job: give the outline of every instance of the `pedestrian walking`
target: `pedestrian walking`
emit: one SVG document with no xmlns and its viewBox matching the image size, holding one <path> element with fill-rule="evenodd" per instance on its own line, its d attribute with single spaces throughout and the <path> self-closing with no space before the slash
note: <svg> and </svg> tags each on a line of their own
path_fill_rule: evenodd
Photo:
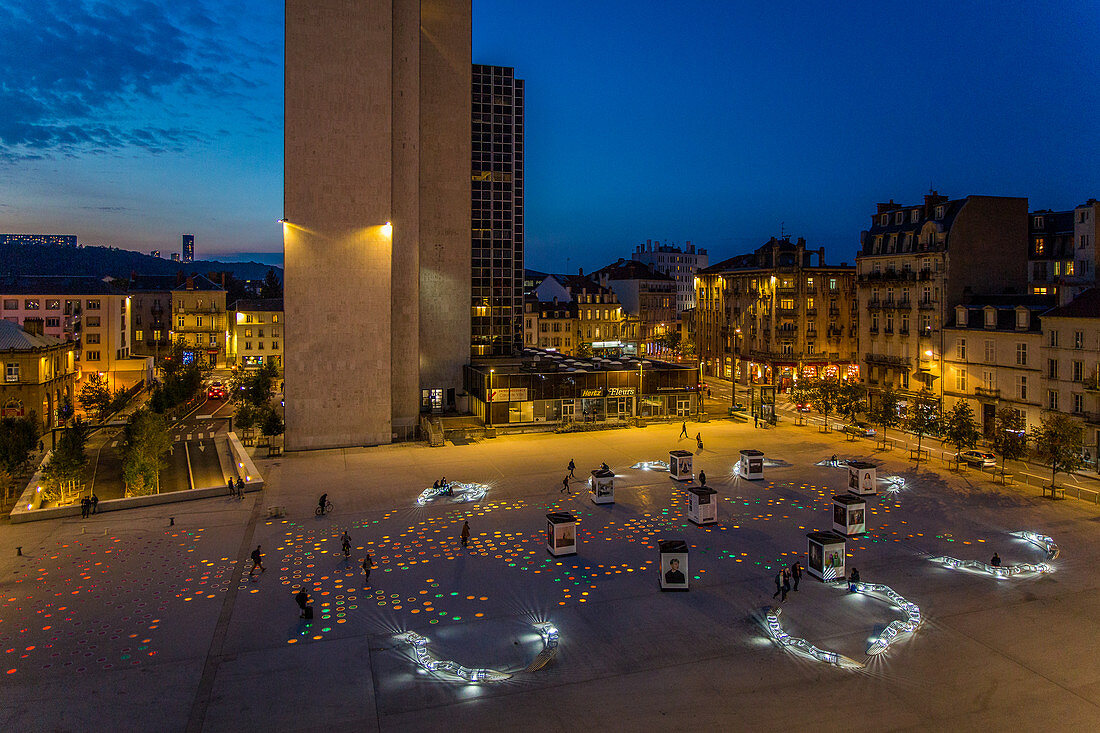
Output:
<svg viewBox="0 0 1100 733">
<path fill-rule="evenodd" d="M 467 547 L 469 538 L 471 533 L 469 526 L 468 521 L 464 521 L 464 525 L 461 532 L 461 540 L 463 548 Z"/>
<path fill-rule="evenodd" d="M 81 498 L 81 514 L 82 518 L 88 518 L 90 509 L 90 500 L 86 497 Z"/>
<path fill-rule="evenodd" d="M 350 558 L 351 541 L 350 536 L 346 530 L 345 530 L 342 535 L 341 540 L 342 550 L 346 560 Z"/>
<path fill-rule="evenodd" d="M 265 570 L 262 564 L 262 559 L 263 555 L 261 550 L 261 546 L 257 544 L 257 547 L 252 551 L 251 556 L 253 563 L 253 565 L 249 572 L 250 578 L 258 568 L 262 574 Z"/>
<path fill-rule="evenodd" d="M 703 448 L 703 443 L 701 437 L 701 432 L 698 432 L 696 438 L 698 451 L 702 452 Z"/>
<path fill-rule="evenodd" d="M 97 509 L 99 501 L 97 496 L 93 492 L 91 496 L 90 503 L 91 513 L 93 514 L 97 513 Z"/>
<path fill-rule="evenodd" d="M 685 420 L 682 424 L 682 428 L 681 433 L 679 437 L 681 438 L 685 438 L 689 437 L 686 427 L 686 422 Z"/>
<path fill-rule="evenodd" d="M 310 598 L 304 587 L 300 587 L 298 592 L 295 597 L 295 601 L 301 610 L 300 618 L 310 620 L 313 618 L 313 614 L 312 607 L 309 606 Z"/>
<path fill-rule="evenodd" d="M 232 497 L 236 497 L 236 490 L 234 481 L 232 477 L 229 477 L 227 484 L 228 494 Z"/>
<path fill-rule="evenodd" d="M 575 472 L 575 463 L 571 458 L 568 465 L 569 477 L 571 478 L 575 477 L 574 470 Z"/>
<path fill-rule="evenodd" d="M 776 586 L 776 590 L 772 597 L 775 598 L 782 593 L 782 587 L 783 577 L 782 570 L 776 573 L 774 580 Z"/>
<path fill-rule="evenodd" d="M 797 560 L 791 567 L 791 576 L 793 583 L 793 591 L 798 591 L 799 583 L 803 573 L 802 567 Z"/>
<path fill-rule="evenodd" d="M 326 510 L 327 498 L 327 492 L 322 494 L 319 498 L 318 504 L 321 516 L 324 516 Z"/>
<path fill-rule="evenodd" d="M 369 579 L 372 567 L 373 567 L 373 561 L 370 554 L 368 552 L 366 556 L 362 562 L 362 566 L 365 576 L 364 580 L 364 584 L 369 583 Z"/>
<path fill-rule="evenodd" d="M 706 476 L 705 471 L 701 470 L 699 475 L 700 481 L 700 485 L 705 487 L 706 483 Z"/>
<path fill-rule="evenodd" d="M 710 398 L 711 398 L 711 389 L 709 386 L 707 389 L 707 397 Z"/>
<path fill-rule="evenodd" d="M 791 576 L 789 570 L 783 570 L 782 573 L 783 578 L 781 602 L 785 602 L 787 596 L 791 589 Z"/>
<path fill-rule="evenodd" d="M 561 493 L 571 495 L 572 493 L 569 486 L 569 477 L 567 474 L 563 479 Z"/>
</svg>

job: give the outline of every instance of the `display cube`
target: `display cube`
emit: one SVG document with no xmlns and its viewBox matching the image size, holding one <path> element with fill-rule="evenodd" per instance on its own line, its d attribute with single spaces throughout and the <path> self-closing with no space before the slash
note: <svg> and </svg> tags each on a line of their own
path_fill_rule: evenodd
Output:
<svg viewBox="0 0 1100 733">
<path fill-rule="evenodd" d="M 659 540 L 660 563 L 659 570 L 661 590 L 681 590 L 685 591 L 689 590 L 688 545 L 684 540 Z"/>
<path fill-rule="evenodd" d="M 546 514 L 547 522 L 546 546 L 551 555 L 558 556 L 576 554 L 576 517 L 564 511 Z"/>
<path fill-rule="evenodd" d="M 845 575 L 845 562 L 846 542 L 845 537 L 833 532 L 813 532 L 808 534 L 808 555 L 807 570 L 809 574 L 823 581 L 831 581 L 843 579 Z"/>
<path fill-rule="evenodd" d="M 591 476 L 589 481 L 590 491 L 590 497 L 593 502 L 597 504 L 614 503 L 614 479 L 615 475 L 612 471 L 601 469 L 596 469 L 591 471 Z"/>
<path fill-rule="evenodd" d="M 871 463 L 855 461 L 849 461 L 849 479 L 848 484 L 849 492 L 858 495 L 875 495 L 877 491 L 877 476 L 876 465 Z"/>
<path fill-rule="evenodd" d="M 864 533 L 866 529 L 866 502 L 861 498 L 851 493 L 833 496 L 833 531 L 849 536 Z"/>
<path fill-rule="evenodd" d="M 693 453 L 689 451 L 679 450 L 673 450 L 669 452 L 669 471 L 670 475 L 674 480 L 681 481 L 690 481 L 694 479 L 693 470 Z"/>
<path fill-rule="evenodd" d="M 692 486 L 688 488 L 689 496 L 688 519 L 697 525 L 712 524 L 717 522 L 717 491 L 706 487 Z"/>
<path fill-rule="evenodd" d="M 763 465 L 764 453 L 757 450 L 740 450 L 740 459 L 739 474 L 741 478 L 756 480 L 764 479 Z"/>
</svg>

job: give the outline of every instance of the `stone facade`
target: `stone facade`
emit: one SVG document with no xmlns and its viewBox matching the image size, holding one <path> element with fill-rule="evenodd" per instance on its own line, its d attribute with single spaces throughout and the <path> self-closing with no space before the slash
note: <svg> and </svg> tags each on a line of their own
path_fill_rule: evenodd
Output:
<svg viewBox="0 0 1100 733">
<path fill-rule="evenodd" d="M 35 333 L 27 333 L 12 321 L 0 321 L 0 362 L 3 366 L 4 375 L 0 387 L 0 417 L 24 417 L 34 413 L 45 429 L 59 427 L 58 409 L 65 399 L 75 404 L 75 388 L 77 377 L 77 368 L 74 357 L 76 347 L 74 343 Z"/>
</svg>

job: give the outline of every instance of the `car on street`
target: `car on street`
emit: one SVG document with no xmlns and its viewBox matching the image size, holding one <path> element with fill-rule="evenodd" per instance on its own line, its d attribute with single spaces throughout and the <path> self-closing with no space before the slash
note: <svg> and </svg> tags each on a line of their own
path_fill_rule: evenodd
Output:
<svg viewBox="0 0 1100 733">
<path fill-rule="evenodd" d="M 796 411 L 806 413 L 811 411 L 810 405 L 805 403 L 799 403 L 795 405 Z"/>
<path fill-rule="evenodd" d="M 969 466 L 978 467 L 994 467 L 996 464 L 996 459 L 994 455 L 990 453 L 976 450 L 968 450 L 963 452 L 958 456 L 959 460 L 966 462 Z"/>
<path fill-rule="evenodd" d="M 875 429 L 865 422 L 857 421 L 844 427 L 844 432 L 860 437 L 873 437 L 877 434 Z"/>
<path fill-rule="evenodd" d="M 227 395 L 226 387 L 220 382 L 214 382 L 209 385 L 208 392 L 208 399 L 225 399 Z"/>
</svg>

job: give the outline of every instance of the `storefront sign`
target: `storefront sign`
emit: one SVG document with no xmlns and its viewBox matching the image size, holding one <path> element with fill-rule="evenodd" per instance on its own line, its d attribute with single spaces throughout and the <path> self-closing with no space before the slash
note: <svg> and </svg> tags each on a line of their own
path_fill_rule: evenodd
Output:
<svg viewBox="0 0 1100 733">
<path fill-rule="evenodd" d="M 689 385 L 687 386 L 664 386 L 656 388 L 658 392 L 694 392 L 697 388 Z"/>
<path fill-rule="evenodd" d="M 635 388 L 624 388 L 614 387 L 608 389 L 608 396 L 612 397 L 631 396 L 635 394 L 636 392 Z"/>
<path fill-rule="evenodd" d="M 583 389 L 581 393 L 581 397 L 586 398 L 599 397 L 603 396 L 603 390 L 598 388 L 593 389 Z"/>
<path fill-rule="evenodd" d="M 528 388 L 504 388 L 491 390 L 489 397 L 489 402 L 520 402 L 527 401 L 528 397 Z"/>
</svg>

